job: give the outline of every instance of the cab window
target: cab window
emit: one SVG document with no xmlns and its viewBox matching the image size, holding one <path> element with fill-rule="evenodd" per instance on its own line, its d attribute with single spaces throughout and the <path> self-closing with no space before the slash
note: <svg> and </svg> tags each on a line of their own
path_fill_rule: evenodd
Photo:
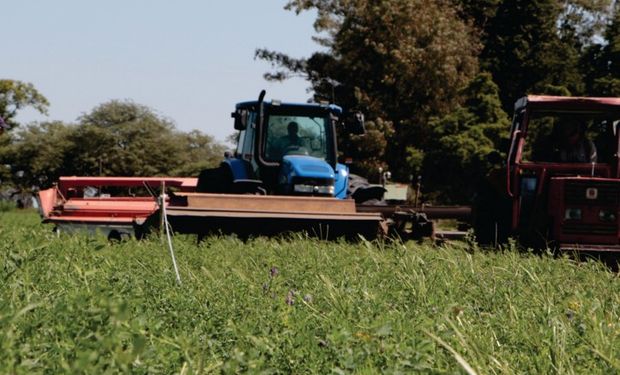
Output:
<svg viewBox="0 0 620 375">
<path fill-rule="evenodd" d="M 613 123 L 618 121 L 618 115 L 613 116 L 609 114 L 595 113 L 563 113 L 559 114 L 541 113 L 532 113 L 528 126 L 526 139 L 521 160 L 527 162 L 579 163 L 589 163 L 593 162 L 602 163 L 610 162 L 614 152 L 612 148 L 613 138 Z"/>
<path fill-rule="evenodd" d="M 264 153 L 267 160 L 274 161 L 280 161 L 284 155 L 304 155 L 311 156 L 325 160 L 329 158 L 327 146 L 328 141 L 327 137 L 329 126 L 329 120 L 323 117 L 301 116 L 272 115 L 268 118 L 266 130 L 266 139 Z"/>
</svg>

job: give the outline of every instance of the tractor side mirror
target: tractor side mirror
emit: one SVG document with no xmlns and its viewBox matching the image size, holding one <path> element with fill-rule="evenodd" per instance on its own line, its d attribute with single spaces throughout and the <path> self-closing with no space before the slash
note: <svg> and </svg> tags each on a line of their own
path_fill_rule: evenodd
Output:
<svg viewBox="0 0 620 375">
<path fill-rule="evenodd" d="M 360 135 L 365 134 L 364 115 L 362 112 L 354 112 L 352 118 L 348 123 L 347 125 L 347 129 L 348 133 L 356 135 Z"/>
<path fill-rule="evenodd" d="M 245 110 L 239 109 L 231 113 L 231 117 L 234 118 L 234 129 L 237 130 L 245 130 L 247 127 L 247 111 Z"/>
</svg>

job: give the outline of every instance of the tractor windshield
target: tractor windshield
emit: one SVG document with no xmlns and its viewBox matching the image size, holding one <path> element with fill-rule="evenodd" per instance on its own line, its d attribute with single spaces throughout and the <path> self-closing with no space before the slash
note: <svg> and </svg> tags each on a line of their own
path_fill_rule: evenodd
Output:
<svg viewBox="0 0 620 375">
<path fill-rule="evenodd" d="M 265 121 L 266 126 L 265 131 L 264 155 L 266 160 L 275 162 L 281 161 L 283 156 L 288 155 L 303 155 L 315 157 L 326 161 L 332 159 L 333 152 L 330 148 L 331 136 L 329 131 L 331 128 L 329 117 L 323 116 L 319 116 L 315 117 L 311 116 L 300 115 L 270 114 Z"/>
<path fill-rule="evenodd" d="M 619 113 L 539 113 L 533 112 L 531 116 L 527 131 L 527 140 L 524 146 L 522 161 L 567 163 L 610 163 L 616 151 L 615 136 L 620 118 Z"/>
</svg>

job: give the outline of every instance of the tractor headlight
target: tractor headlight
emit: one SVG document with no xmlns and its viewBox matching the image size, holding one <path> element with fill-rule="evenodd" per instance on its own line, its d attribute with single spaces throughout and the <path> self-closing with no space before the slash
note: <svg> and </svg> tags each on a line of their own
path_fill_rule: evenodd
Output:
<svg viewBox="0 0 620 375">
<path fill-rule="evenodd" d="M 294 186 L 294 192 L 301 193 L 312 193 L 314 190 L 314 186 L 310 185 L 301 184 L 297 184 L 295 185 Z"/>
<path fill-rule="evenodd" d="M 321 194 L 332 195 L 334 194 L 334 186 L 332 185 L 329 185 L 325 186 L 317 186 L 317 192 Z"/>
<path fill-rule="evenodd" d="M 565 214 L 564 219 L 567 220 L 581 220 L 582 218 L 582 210 L 579 208 L 568 208 L 565 210 Z"/>
<path fill-rule="evenodd" d="M 294 192 L 301 193 L 309 194 L 313 194 L 334 195 L 334 185 L 321 185 L 319 186 L 303 184 L 296 184 L 293 188 Z"/>
<path fill-rule="evenodd" d="M 599 212 L 599 219 L 602 221 L 608 222 L 612 222 L 616 221 L 616 213 L 610 210 L 602 210 L 600 211 Z"/>
</svg>

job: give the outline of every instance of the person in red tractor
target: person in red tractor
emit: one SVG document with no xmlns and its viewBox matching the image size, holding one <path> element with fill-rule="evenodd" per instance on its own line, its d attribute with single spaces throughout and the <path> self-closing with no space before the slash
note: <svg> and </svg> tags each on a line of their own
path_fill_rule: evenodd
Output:
<svg viewBox="0 0 620 375">
<path fill-rule="evenodd" d="M 553 133 L 556 143 L 553 152 L 553 161 L 565 163 L 597 163 L 597 150 L 594 144 L 586 135 L 586 127 L 576 119 L 570 119 L 566 122 L 555 126 Z"/>
</svg>

